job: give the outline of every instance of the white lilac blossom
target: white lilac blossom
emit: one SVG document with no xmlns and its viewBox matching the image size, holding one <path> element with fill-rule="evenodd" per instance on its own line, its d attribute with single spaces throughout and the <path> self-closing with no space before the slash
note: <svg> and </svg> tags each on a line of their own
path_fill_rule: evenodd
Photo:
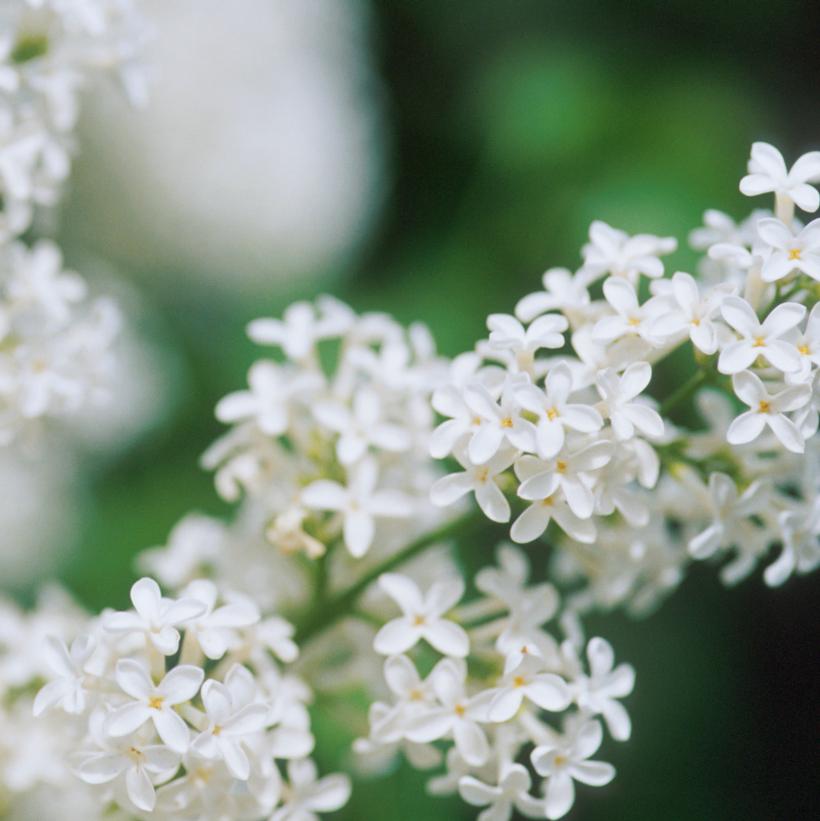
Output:
<svg viewBox="0 0 820 821">
<path fill-rule="evenodd" d="M 559 818 L 569 810 L 574 800 L 573 780 L 598 787 L 613 779 L 615 769 L 607 763 L 587 760 L 602 746 L 603 730 L 595 715 L 603 715 L 614 739 L 624 741 L 629 735 L 629 717 L 619 699 L 631 693 L 635 673 L 629 665 L 615 665 L 613 649 L 604 639 L 594 638 L 587 645 L 588 668 L 583 664 L 581 650 L 568 638 L 561 649 L 556 638 L 542 626 L 559 607 L 554 589 L 549 591 L 550 607 L 530 622 L 528 640 L 536 651 L 520 653 L 521 632 L 517 641 L 511 640 L 521 603 L 531 597 L 543 598 L 543 586 L 526 584 L 530 569 L 524 553 L 507 545 L 498 550 L 500 566 L 481 570 L 479 588 L 487 593 L 453 611 L 463 621 L 470 638 L 470 656 L 466 661 L 445 651 L 426 680 L 422 680 L 410 655 L 390 656 L 383 667 L 393 703 L 377 702 L 372 706 L 369 737 L 357 744 L 357 750 L 372 757 L 379 748 L 394 753 L 412 743 L 443 742 L 451 746 L 446 758 L 447 774 L 429 782 L 434 794 L 459 793 L 467 803 L 484 808 L 481 819 L 510 819 L 514 808 L 528 817 Z M 436 765 L 435 759 L 418 763 L 425 769 Z M 380 633 L 376 637 L 376 649 L 380 651 Z M 532 770 L 519 763 L 530 760 Z"/>
<path fill-rule="evenodd" d="M 297 718 L 310 691 L 287 688 L 282 663 L 269 652 L 259 652 L 259 615 L 227 618 L 226 609 L 235 616 L 236 604 L 213 605 L 223 594 L 210 582 L 199 580 L 174 597 L 164 597 L 153 579 L 143 578 L 132 588 L 133 611 L 76 619 L 76 625 L 54 623 L 66 633 L 80 629 L 67 651 L 63 638 L 51 637 L 46 642 L 50 679 L 34 699 L 34 713 L 62 724 L 62 733 L 73 739 L 71 755 L 66 752 L 60 777 L 97 796 L 100 810 L 114 802 L 124 814 L 163 819 L 207 817 L 205 807 L 218 805 L 221 818 L 288 818 L 301 813 L 330 812 L 345 803 L 350 789 L 345 775 L 317 779 L 315 766 L 307 758 L 314 744 L 309 725 Z M 219 623 L 227 621 L 236 640 L 217 654 L 214 642 L 207 642 L 207 657 L 191 629 L 206 611 L 212 617 L 222 613 Z M 179 638 L 177 627 L 185 633 L 181 655 L 174 654 Z M 39 675 L 31 670 L 26 681 L 36 682 Z"/>
<path fill-rule="evenodd" d="M 148 550 L 138 562 L 159 577 L 138 580 L 130 592 L 134 609 L 91 617 L 62 608 L 56 618 L 0 611 L 0 688 L 14 711 L 36 712 L 44 753 L 3 778 L 13 793 L 59 782 L 71 802 L 91 801 L 97 815 L 113 804 L 128 816 L 167 818 L 309 819 L 342 806 L 351 791 L 346 776 L 317 774 L 309 706 L 313 696 L 353 686 L 369 696 L 368 731 L 353 746 L 372 772 L 403 755 L 413 767 L 432 770 L 431 794 L 458 794 L 487 821 L 513 815 L 558 819 L 572 810 L 576 789 L 606 786 L 616 773 L 606 760 L 609 741 L 627 742 L 633 725 L 623 701 L 634 691 L 636 673 L 603 637 L 584 638 L 585 615 L 617 608 L 646 615 L 679 585 L 692 561 L 714 562 L 725 584 L 737 583 L 763 565 L 765 582 L 774 587 L 820 566 L 820 366 L 814 229 L 793 218 L 792 208 L 813 209 L 817 158 L 807 154 L 789 171 L 774 148 L 755 144 L 744 193 L 775 192 L 777 217 L 758 211 L 741 223 L 711 211 L 692 240 L 704 254 L 698 277 L 679 271 L 667 278 L 661 257 L 674 249 L 674 241 L 593 224 L 579 270 L 549 269 L 541 290 L 519 301 L 515 315 L 492 313 L 486 338 L 450 362 L 439 356 L 424 326 L 404 328 L 384 314 L 361 314 L 326 296 L 250 324 L 249 335 L 268 350 L 250 369 L 249 387 L 224 397 L 216 415 L 232 427 L 204 456 L 222 498 L 240 503 L 234 519 L 224 522 L 191 513 L 173 530 L 167 547 Z M 509 529 L 510 540 L 547 553 L 547 576 L 536 577 L 523 550 L 503 543 L 496 566 L 481 566 L 481 546 Z M 75 279 L 56 277 L 40 307 L 51 316 L 66 316 L 79 292 Z M 454 543 L 481 568 L 469 580 L 448 552 Z M 43 292 L 42 277 L 14 291 L 22 300 Z M 698 415 L 680 424 L 690 400 Z"/>
<path fill-rule="evenodd" d="M 143 27 L 130 0 L 94 0 L 90 2 L 33 2 L 29 0 L 8 0 L 0 11 L 0 192 L 0 242 L 21 234 L 29 227 L 36 207 L 54 205 L 69 173 L 73 143 L 72 136 L 79 115 L 79 97 L 82 89 L 95 79 L 106 74 L 118 74 L 126 91 L 135 103 L 143 102 L 146 84 L 137 63 Z"/>
</svg>

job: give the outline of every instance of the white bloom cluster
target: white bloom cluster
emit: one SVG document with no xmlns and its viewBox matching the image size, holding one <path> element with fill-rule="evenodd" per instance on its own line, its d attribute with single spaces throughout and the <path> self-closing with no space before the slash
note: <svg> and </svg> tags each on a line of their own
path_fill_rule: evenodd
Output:
<svg viewBox="0 0 820 821">
<path fill-rule="evenodd" d="M 603 741 L 602 720 L 615 740 L 626 741 L 632 732 L 629 717 L 620 700 L 634 689 L 634 671 L 628 664 L 615 665 L 613 650 L 603 638 L 593 638 L 586 644 L 586 665 L 578 652 L 582 648 L 569 638 L 560 644 L 544 627 L 559 612 L 559 595 L 550 583 L 527 584 L 531 568 L 522 550 L 505 544 L 498 549 L 498 567 L 485 567 L 474 580 L 482 596 L 456 608 L 465 590 L 461 578 L 439 579 L 423 594 L 408 576 L 383 574 L 379 583 L 400 608 L 403 615 L 385 624 L 375 636 L 374 649 L 387 657 L 383 672 L 391 697 L 390 703 L 375 702 L 370 709 L 370 736 L 355 743 L 360 754 L 386 757 L 401 749 L 415 766 L 429 768 L 439 764 L 442 752 L 430 743 L 443 739 L 453 744 L 447 750 L 445 772 L 429 781 L 429 790 L 436 795 L 458 791 L 466 802 L 484 808 L 478 818 L 507 821 L 515 809 L 527 817 L 557 819 L 568 813 L 574 801 L 574 782 L 595 786 L 609 784 L 616 772 L 610 764 L 592 759 Z M 418 663 L 408 655 L 421 640 L 443 656 L 434 663 L 427 658 L 427 676 L 419 674 L 419 664 L 425 661 L 424 649 L 417 649 Z M 526 756 L 541 781 L 535 786 L 529 769 L 521 763 Z M 560 717 L 559 730 L 552 725 Z"/>
<path fill-rule="evenodd" d="M 69 172 L 80 92 L 92 76 L 117 70 L 134 100 L 141 97 L 142 81 L 137 59 L 142 39 L 141 27 L 128 0 L 7 0 L 0 9 L 0 343 L 0 442 L 8 443 L 33 419 L 70 414 L 105 398 L 114 367 L 112 347 L 119 334 L 120 317 L 115 305 L 107 300 L 88 300 L 86 281 L 74 272 L 63 271 L 61 252 L 51 243 L 43 240 L 29 248 L 18 239 L 32 226 L 37 206 L 55 206 Z"/>
<path fill-rule="evenodd" d="M 141 101 L 144 95 L 144 82 L 137 60 L 142 39 L 140 24 L 133 11 L 130 0 L 7 0 L 0 9 L 0 243 L 20 235 L 32 224 L 35 206 L 54 206 L 70 170 L 73 132 L 78 118 L 78 96 L 92 76 L 117 71 L 133 101 Z"/>
<path fill-rule="evenodd" d="M 291 306 L 281 319 L 258 319 L 248 329 L 251 339 L 274 350 L 250 369 L 248 388 L 228 395 L 216 407 L 217 418 L 233 427 L 204 455 L 223 499 L 242 502 L 232 523 L 192 514 L 177 524 L 167 546 L 143 553 L 139 565 L 175 594 L 168 599 L 150 577 L 133 585 L 131 611 L 64 623 L 46 646 L 54 677 L 32 701 L 42 718 L 31 738 L 54 735 L 37 765 L 54 769 L 36 779 L 60 785 L 68 763 L 97 798 L 83 817 L 96 818 L 113 801 L 127 818 L 310 820 L 345 803 L 350 787 L 343 775 L 317 779 L 307 702 L 343 684 L 374 694 L 374 665 L 383 655 L 387 695 L 371 705 L 369 734 L 354 745 L 373 765 L 402 751 L 414 767 L 435 767 L 446 747 L 446 770 L 429 783 L 432 793 L 458 792 L 487 821 L 504 821 L 516 811 L 528 817 L 561 818 L 574 804 L 575 782 L 602 787 L 614 777 L 614 767 L 595 758 L 606 730 L 617 742 L 630 738 L 631 722 L 619 700 L 631 693 L 635 674 L 601 637 L 583 641 L 580 615 L 616 607 L 645 612 L 678 585 L 692 559 L 726 559 L 724 581 L 740 580 L 780 547 L 764 578 L 772 586 L 820 564 L 820 316 L 815 224 L 799 225 L 792 208 L 817 209 L 820 154 L 806 154 L 789 170 L 773 147 L 756 143 L 742 191 L 775 193 L 775 213 L 758 211 L 740 225 L 712 210 L 691 240 L 704 253 L 699 278 L 680 271 L 667 278 L 662 258 L 676 247 L 672 238 L 629 234 L 594 222 L 579 270 L 549 269 L 541 290 L 520 300 L 513 315 L 492 314 L 487 339 L 449 363 L 438 357 L 428 331 L 418 324 L 406 330 L 385 314 L 358 314 L 329 296 Z M 470 551 L 477 522 L 493 534 L 483 517 L 510 525 L 514 543 L 549 539 L 548 578 L 533 580 L 522 548 L 502 545 L 496 567 L 483 567 L 473 581 L 479 595 L 462 602 L 467 585 L 446 547 Z M 36 673 L 19 674 L 13 650 L 0 657 L 0 686 L 12 693 L 11 706 L 30 706 Z M 52 312 L 72 300 L 76 281 L 59 273 L 45 303 Z M 688 430 L 673 421 L 691 399 L 703 425 Z M 399 607 L 401 615 L 383 623 L 379 592 Z M 6 790 L 22 783 L 20 773 L 0 779 Z M 481 513 L 462 504 L 472 494 Z"/>
<path fill-rule="evenodd" d="M 500 523 L 512 519 L 511 496 L 519 509 L 509 535 L 518 543 L 534 541 L 552 525 L 552 539 L 568 549 L 557 560 L 559 575 L 587 577 L 589 586 L 574 598 L 578 608 L 624 602 L 642 609 L 678 582 L 688 557 L 679 532 L 691 532 L 688 554 L 698 559 L 737 547 L 739 555 L 724 573 L 730 581 L 744 576 L 775 542 L 783 545 L 783 557 L 765 576 L 771 584 L 781 583 L 793 569 L 805 572 L 818 563 L 817 446 L 809 441 L 817 433 L 820 362 L 819 249 L 820 219 L 803 228 L 793 217 L 794 204 L 815 211 L 819 193 L 807 182 L 820 180 L 820 151 L 804 155 L 789 172 L 775 148 L 758 142 L 741 187 L 746 194 L 775 191 L 779 219 L 760 211 L 738 229 L 726 216 L 707 211 L 707 226 L 692 237 L 708 253 L 702 281 L 683 271 L 665 278 L 661 256 L 675 249 L 675 240 L 647 235 L 630 236 L 603 223 L 593 223 L 578 272 L 551 268 L 543 277 L 544 290 L 521 299 L 513 315 L 495 314 L 488 317 L 489 338 L 453 362 L 449 384 L 435 392 L 432 403 L 444 420 L 433 433 L 432 454 L 439 459 L 452 455 L 462 468 L 435 483 L 431 499 L 442 508 L 471 492 L 487 517 Z M 703 386 L 747 406 L 726 428 L 709 434 L 676 428 L 667 414 Z M 692 378 L 658 405 L 646 392 L 657 370 L 663 379 L 668 356 L 685 345 L 696 365 Z"/>
<path fill-rule="evenodd" d="M 86 281 L 74 272 L 64 270 L 59 249 L 51 241 L 41 240 L 30 249 L 18 241 L 0 248 L 0 426 L 0 442 L 7 443 L 34 421 L 42 418 L 70 415 L 85 407 L 102 404 L 107 398 L 117 363 L 114 346 L 120 331 L 120 312 L 108 298 L 88 299 Z"/>
<path fill-rule="evenodd" d="M 180 819 L 269 819 L 313 818 L 316 812 L 332 811 L 346 802 L 351 787 L 342 774 L 318 778 L 315 765 L 308 757 L 315 745 L 306 705 L 311 696 L 309 688 L 290 674 L 285 666 L 299 655 L 288 624 L 276 617 L 262 619 L 256 605 L 246 597 L 220 593 L 213 582 L 199 579 L 183 588 L 176 599 L 163 596 L 156 582 L 147 577 L 137 581 L 131 589 L 132 610 L 106 613 L 88 622 L 69 644 L 53 636 L 46 640 L 44 657 L 50 668 L 50 679 L 32 702 L 35 716 L 51 711 L 65 717 L 59 735 L 73 741 L 69 765 L 78 778 L 98 791 L 98 807 L 115 804 L 130 817 Z"/>
<path fill-rule="evenodd" d="M 436 469 L 428 457 L 428 441 L 434 417 L 428 400 L 433 389 L 446 377 L 446 366 L 436 355 L 430 332 L 419 323 L 406 330 L 385 314 L 356 315 L 349 307 L 330 297 L 320 297 L 315 304 L 300 302 L 289 307 L 282 319 L 258 319 L 247 328 L 252 341 L 279 349 L 281 358 L 259 360 L 249 369 L 249 389 L 227 395 L 216 407 L 217 418 L 235 426 L 205 454 L 204 465 L 216 469 L 216 490 L 229 502 L 245 491 L 266 509 L 268 540 L 288 553 L 300 549 L 316 559 L 340 533 L 350 555 L 361 558 L 372 546 L 379 521 L 404 520 L 430 512 L 426 493 Z"/>
</svg>

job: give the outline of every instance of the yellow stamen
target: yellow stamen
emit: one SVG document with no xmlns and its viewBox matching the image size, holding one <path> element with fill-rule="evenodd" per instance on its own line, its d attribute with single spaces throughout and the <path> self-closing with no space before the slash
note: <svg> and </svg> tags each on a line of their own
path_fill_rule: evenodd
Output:
<svg viewBox="0 0 820 821">
<path fill-rule="evenodd" d="M 148 701 L 148 706 L 152 709 L 158 710 L 162 708 L 164 700 L 163 696 L 151 696 Z"/>
<path fill-rule="evenodd" d="M 488 479 L 489 475 L 489 469 L 486 467 L 482 467 L 484 468 L 479 469 L 476 474 L 476 478 L 479 483 L 486 483 Z"/>
<path fill-rule="evenodd" d="M 513 421 L 511 417 L 507 416 L 502 419 L 500 424 L 502 428 L 506 428 L 508 429 L 513 427 Z"/>
<path fill-rule="evenodd" d="M 425 624 L 425 615 L 416 615 L 413 619 L 414 626 L 421 626 Z"/>
<path fill-rule="evenodd" d="M 565 473 L 568 466 L 567 462 L 563 460 L 558 460 L 556 463 L 556 468 L 557 472 L 561 473 Z"/>
<path fill-rule="evenodd" d="M 754 343 L 753 342 L 753 347 L 764 347 L 766 343 L 766 341 L 764 337 L 762 337 L 758 336 L 757 338 L 756 336 Z"/>
<path fill-rule="evenodd" d="M 808 344 L 804 344 L 797 347 L 800 354 L 805 355 L 809 355 L 810 351 Z"/>
<path fill-rule="evenodd" d="M 631 317 L 628 320 L 628 324 L 633 327 L 637 327 L 641 324 L 641 320 L 639 318 Z"/>
<path fill-rule="evenodd" d="M 516 688 L 520 688 L 526 684 L 526 679 L 522 676 L 518 675 L 513 678 L 513 686 Z"/>
<path fill-rule="evenodd" d="M 553 406 L 548 409 L 546 413 L 548 420 L 552 421 L 558 417 L 559 413 L 556 407 Z"/>
<path fill-rule="evenodd" d="M 460 704 L 456 704 L 454 709 L 455 713 L 459 716 L 464 716 L 465 712 L 466 712 L 464 706 Z"/>
<path fill-rule="evenodd" d="M 790 260 L 801 260 L 801 250 L 798 248 L 793 248 L 789 251 L 788 258 Z"/>
<path fill-rule="evenodd" d="M 770 409 L 770 403 L 762 399 L 759 403 L 759 413 L 769 413 Z"/>
</svg>

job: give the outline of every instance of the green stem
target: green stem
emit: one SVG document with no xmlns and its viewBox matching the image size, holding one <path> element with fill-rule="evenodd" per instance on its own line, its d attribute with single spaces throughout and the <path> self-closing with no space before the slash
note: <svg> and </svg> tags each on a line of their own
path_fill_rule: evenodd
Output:
<svg viewBox="0 0 820 821">
<path fill-rule="evenodd" d="M 681 402 L 686 400 L 690 396 L 707 380 L 708 375 L 707 371 L 703 369 L 699 369 L 685 382 L 676 389 L 660 406 L 659 412 L 663 416 L 668 415 L 669 411 Z"/>
<path fill-rule="evenodd" d="M 355 583 L 345 591 L 325 601 L 321 609 L 315 609 L 298 628 L 295 639 L 299 645 L 328 628 L 353 611 L 359 598 L 370 585 L 381 575 L 401 565 L 433 545 L 466 533 L 484 519 L 479 510 L 472 510 L 467 513 L 449 521 L 437 528 L 419 537 L 366 573 Z"/>
</svg>

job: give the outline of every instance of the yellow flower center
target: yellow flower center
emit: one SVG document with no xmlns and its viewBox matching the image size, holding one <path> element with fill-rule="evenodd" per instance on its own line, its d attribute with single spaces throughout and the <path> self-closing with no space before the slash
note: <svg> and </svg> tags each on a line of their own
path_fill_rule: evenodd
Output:
<svg viewBox="0 0 820 821">
<path fill-rule="evenodd" d="M 513 421 L 511 417 L 508 416 L 501 419 L 501 427 L 508 429 L 513 427 Z"/>
<path fill-rule="evenodd" d="M 456 704 L 454 709 L 455 713 L 459 716 L 464 716 L 464 715 L 466 711 L 463 705 L 459 704 Z"/>
<path fill-rule="evenodd" d="M 518 675 L 513 678 L 513 686 L 516 688 L 520 688 L 526 684 L 526 679 L 522 676 Z"/>
<path fill-rule="evenodd" d="M 804 344 L 797 347 L 800 354 L 805 355 L 809 355 L 810 351 L 808 344 Z"/>
<path fill-rule="evenodd" d="M 770 409 L 770 403 L 762 399 L 759 403 L 759 413 L 769 413 Z"/>
<path fill-rule="evenodd" d="M 555 756 L 554 761 L 555 767 L 561 767 L 565 766 L 568 762 L 567 757 L 559 754 Z"/>
<path fill-rule="evenodd" d="M 556 463 L 556 468 L 557 472 L 561 473 L 565 473 L 568 466 L 567 462 L 563 460 L 558 460 Z"/>
<path fill-rule="evenodd" d="M 476 478 L 479 483 L 485 483 L 488 479 L 489 473 L 489 469 L 486 467 L 482 467 L 484 468 L 479 469 L 476 474 Z"/>
<path fill-rule="evenodd" d="M 790 260 L 801 260 L 801 250 L 798 248 L 793 248 L 789 251 L 788 258 Z"/>
<path fill-rule="evenodd" d="M 552 421 L 558 417 L 559 413 L 556 407 L 553 406 L 548 409 L 546 413 L 548 420 Z"/>
<path fill-rule="evenodd" d="M 756 337 L 754 342 L 753 347 L 758 347 L 756 348 L 764 347 L 766 343 L 766 341 L 764 337 L 760 336 Z"/>
<path fill-rule="evenodd" d="M 413 619 L 413 626 L 421 626 L 425 624 L 425 615 L 415 615 Z"/>
<path fill-rule="evenodd" d="M 641 324 L 641 320 L 638 318 L 634 317 L 630 317 L 628 320 L 628 324 L 633 327 L 637 327 Z"/>
<path fill-rule="evenodd" d="M 161 709 L 164 701 L 164 697 L 156 695 L 149 698 L 148 702 L 148 706 L 152 709 L 157 710 Z"/>
</svg>

